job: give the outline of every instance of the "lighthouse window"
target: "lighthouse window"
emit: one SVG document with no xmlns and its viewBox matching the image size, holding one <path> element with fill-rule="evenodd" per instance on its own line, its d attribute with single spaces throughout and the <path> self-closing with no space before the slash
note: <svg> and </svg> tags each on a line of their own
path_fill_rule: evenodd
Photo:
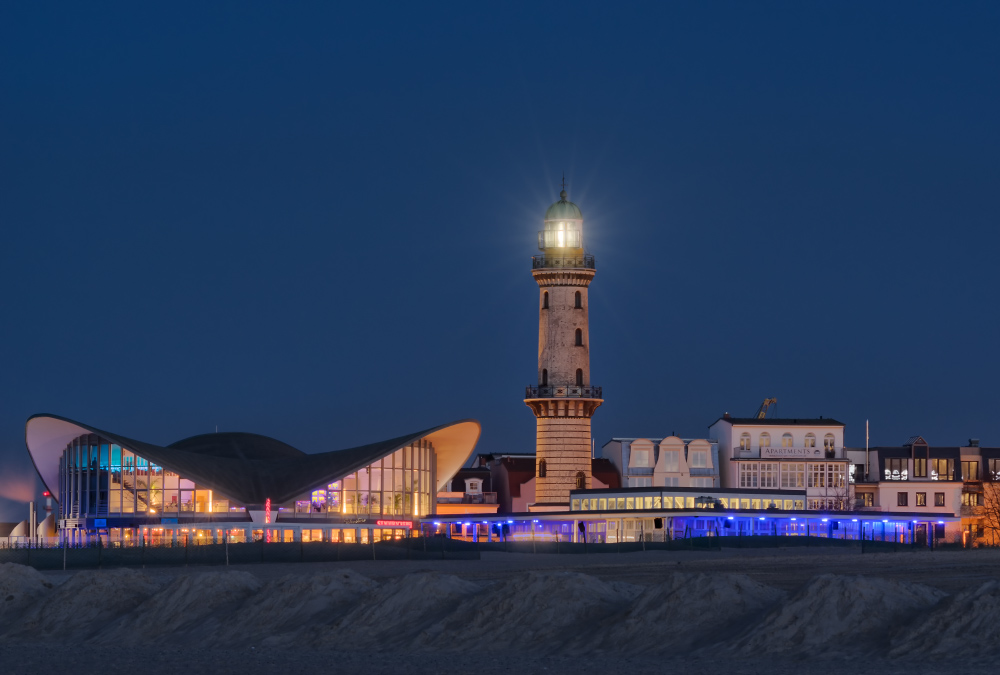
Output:
<svg viewBox="0 0 1000 675">
<path fill-rule="evenodd" d="M 583 385 L 583 373 L 582 369 L 577 369 L 576 372 L 576 385 L 582 387 Z"/>
<path fill-rule="evenodd" d="M 543 386 L 547 386 L 548 382 L 547 369 L 543 369 L 542 372 L 541 381 L 541 385 Z"/>
<path fill-rule="evenodd" d="M 538 462 L 538 477 L 546 477 L 546 461 L 543 459 Z"/>
<path fill-rule="evenodd" d="M 578 472 L 576 475 L 576 489 L 586 489 L 586 478 L 584 472 Z"/>
<path fill-rule="evenodd" d="M 576 329 L 575 338 L 575 342 L 576 346 L 583 346 L 582 329 Z"/>
<path fill-rule="evenodd" d="M 575 308 L 579 308 L 578 309 L 582 308 L 582 296 L 580 291 L 575 292 Z"/>
<path fill-rule="evenodd" d="M 543 301 L 542 308 L 544 309 L 548 309 L 549 307 L 549 294 L 547 291 L 543 293 Z"/>
</svg>

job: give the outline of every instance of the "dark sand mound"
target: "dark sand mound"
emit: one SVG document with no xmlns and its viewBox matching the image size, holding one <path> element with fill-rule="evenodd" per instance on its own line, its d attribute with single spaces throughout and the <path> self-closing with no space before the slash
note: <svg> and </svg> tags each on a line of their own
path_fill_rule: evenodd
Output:
<svg viewBox="0 0 1000 675">
<path fill-rule="evenodd" d="M 939 590 L 923 585 L 871 577 L 825 575 L 817 577 L 757 622 L 731 644 L 741 654 L 780 653 L 825 654 L 829 655 L 872 652 L 885 653 L 889 645 L 891 633 L 918 613 L 935 605 L 945 594 Z"/>
<path fill-rule="evenodd" d="M 945 599 L 905 631 L 896 636 L 890 655 L 901 657 L 926 656 L 947 658 L 959 655 L 965 658 L 974 657 L 1000 657 L 1000 580 L 990 580 L 973 589 Z"/>
</svg>

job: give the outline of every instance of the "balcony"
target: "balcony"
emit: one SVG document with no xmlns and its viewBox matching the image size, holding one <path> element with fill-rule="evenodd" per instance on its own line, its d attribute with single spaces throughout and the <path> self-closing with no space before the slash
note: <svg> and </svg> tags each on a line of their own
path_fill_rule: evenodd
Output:
<svg viewBox="0 0 1000 675">
<path fill-rule="evenodd" d="M 602 387 L 588 386 L 552 386 L 544 385 L 542 386 L 526 386 L 525 399 L 550 398 L 569 398 L 602 399 Z"/>
<path fill-rule="evenodd" d="M 581 256 L 559 257 L 541 255 L 532 257 L 532 269 L 560 268 L 567 269 L 595 269 L 594 255 L 586 254 Z"/>
<path fill-rule="evenodd" d="M 497 492 L 491 492 L 471 493 L 449 492 L 440 492 L 437 496 L 437 503 L 442 504 L 497 504 Z"/>
</svg>

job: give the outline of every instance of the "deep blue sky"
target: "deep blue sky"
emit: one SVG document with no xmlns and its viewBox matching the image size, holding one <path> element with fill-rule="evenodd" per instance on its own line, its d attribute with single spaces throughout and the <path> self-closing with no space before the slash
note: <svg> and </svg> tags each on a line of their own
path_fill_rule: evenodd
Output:
<svg viewBox="0 0 1000 675">
<path fill-rule="evenodd" d="M 314 452 L 352 446 L 470 416 L 484 423 L 480 451 L 531 451 L 535 420 L 520 399 L 536 372 L 537 300 L 529 264 L 545 207 L 556 198 L 562 170 L 585 216 L 585 240 L 599 267 L 591 294 L 592 373 L 607 399 L 593 421 L 598 446 L 613 435 L 700 435 L 722 412 L 751 415 L 765 396 L 776 396 L 781 416 L 831 416 L 846 422 L 848 443 L 864 444 L 864 419 L 872 419 L 872 443 L 893 444 L 919 432 L 933 444 L 957 444 L 972 436 L 1000 446 L 997 278 L 1000 177 L 1000 8 L 994 3 L 662 3 L 390 4 L 317 2 L 292 4 L 39 6 L 0 9 L 0 477 L 3 497 L 24 497 L 32 472 L 22 439 L 29 414 L 51 411 L 159 444 L 216 429 L 254 431 Z M 26 509 L 0 498 L 0 518 L 21 519 Z"/>
</svg>

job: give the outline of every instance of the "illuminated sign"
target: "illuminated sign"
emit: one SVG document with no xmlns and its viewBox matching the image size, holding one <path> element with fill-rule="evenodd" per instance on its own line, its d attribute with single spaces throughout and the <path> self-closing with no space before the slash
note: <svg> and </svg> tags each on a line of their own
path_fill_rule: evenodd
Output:
<svg viewBox="0 0 1000 675">
<path fill-rule="evenodd" d="M 411 521 L 383 520 L 377 520 L 375 524 L 382 527 L 405 528 L 412 528 L 413 526 Z"/>
<path fill-rule="evenodd" d="M 761 447 L 760 452 L 761 458 L 803 458 L 820 457 L 824 454 L 822 448 L 812 447 L 805 448 L 787 447 Z"/>
<path fill-rule="evenodd" d="M 271 499 L 266 497 L 265 506 L 265 524 L 269 524 L 271 521 Z M 266 528 L 265 533 L 265 541 L 270 544 L 271 541 L 271 530 Z"/>
</svg>

